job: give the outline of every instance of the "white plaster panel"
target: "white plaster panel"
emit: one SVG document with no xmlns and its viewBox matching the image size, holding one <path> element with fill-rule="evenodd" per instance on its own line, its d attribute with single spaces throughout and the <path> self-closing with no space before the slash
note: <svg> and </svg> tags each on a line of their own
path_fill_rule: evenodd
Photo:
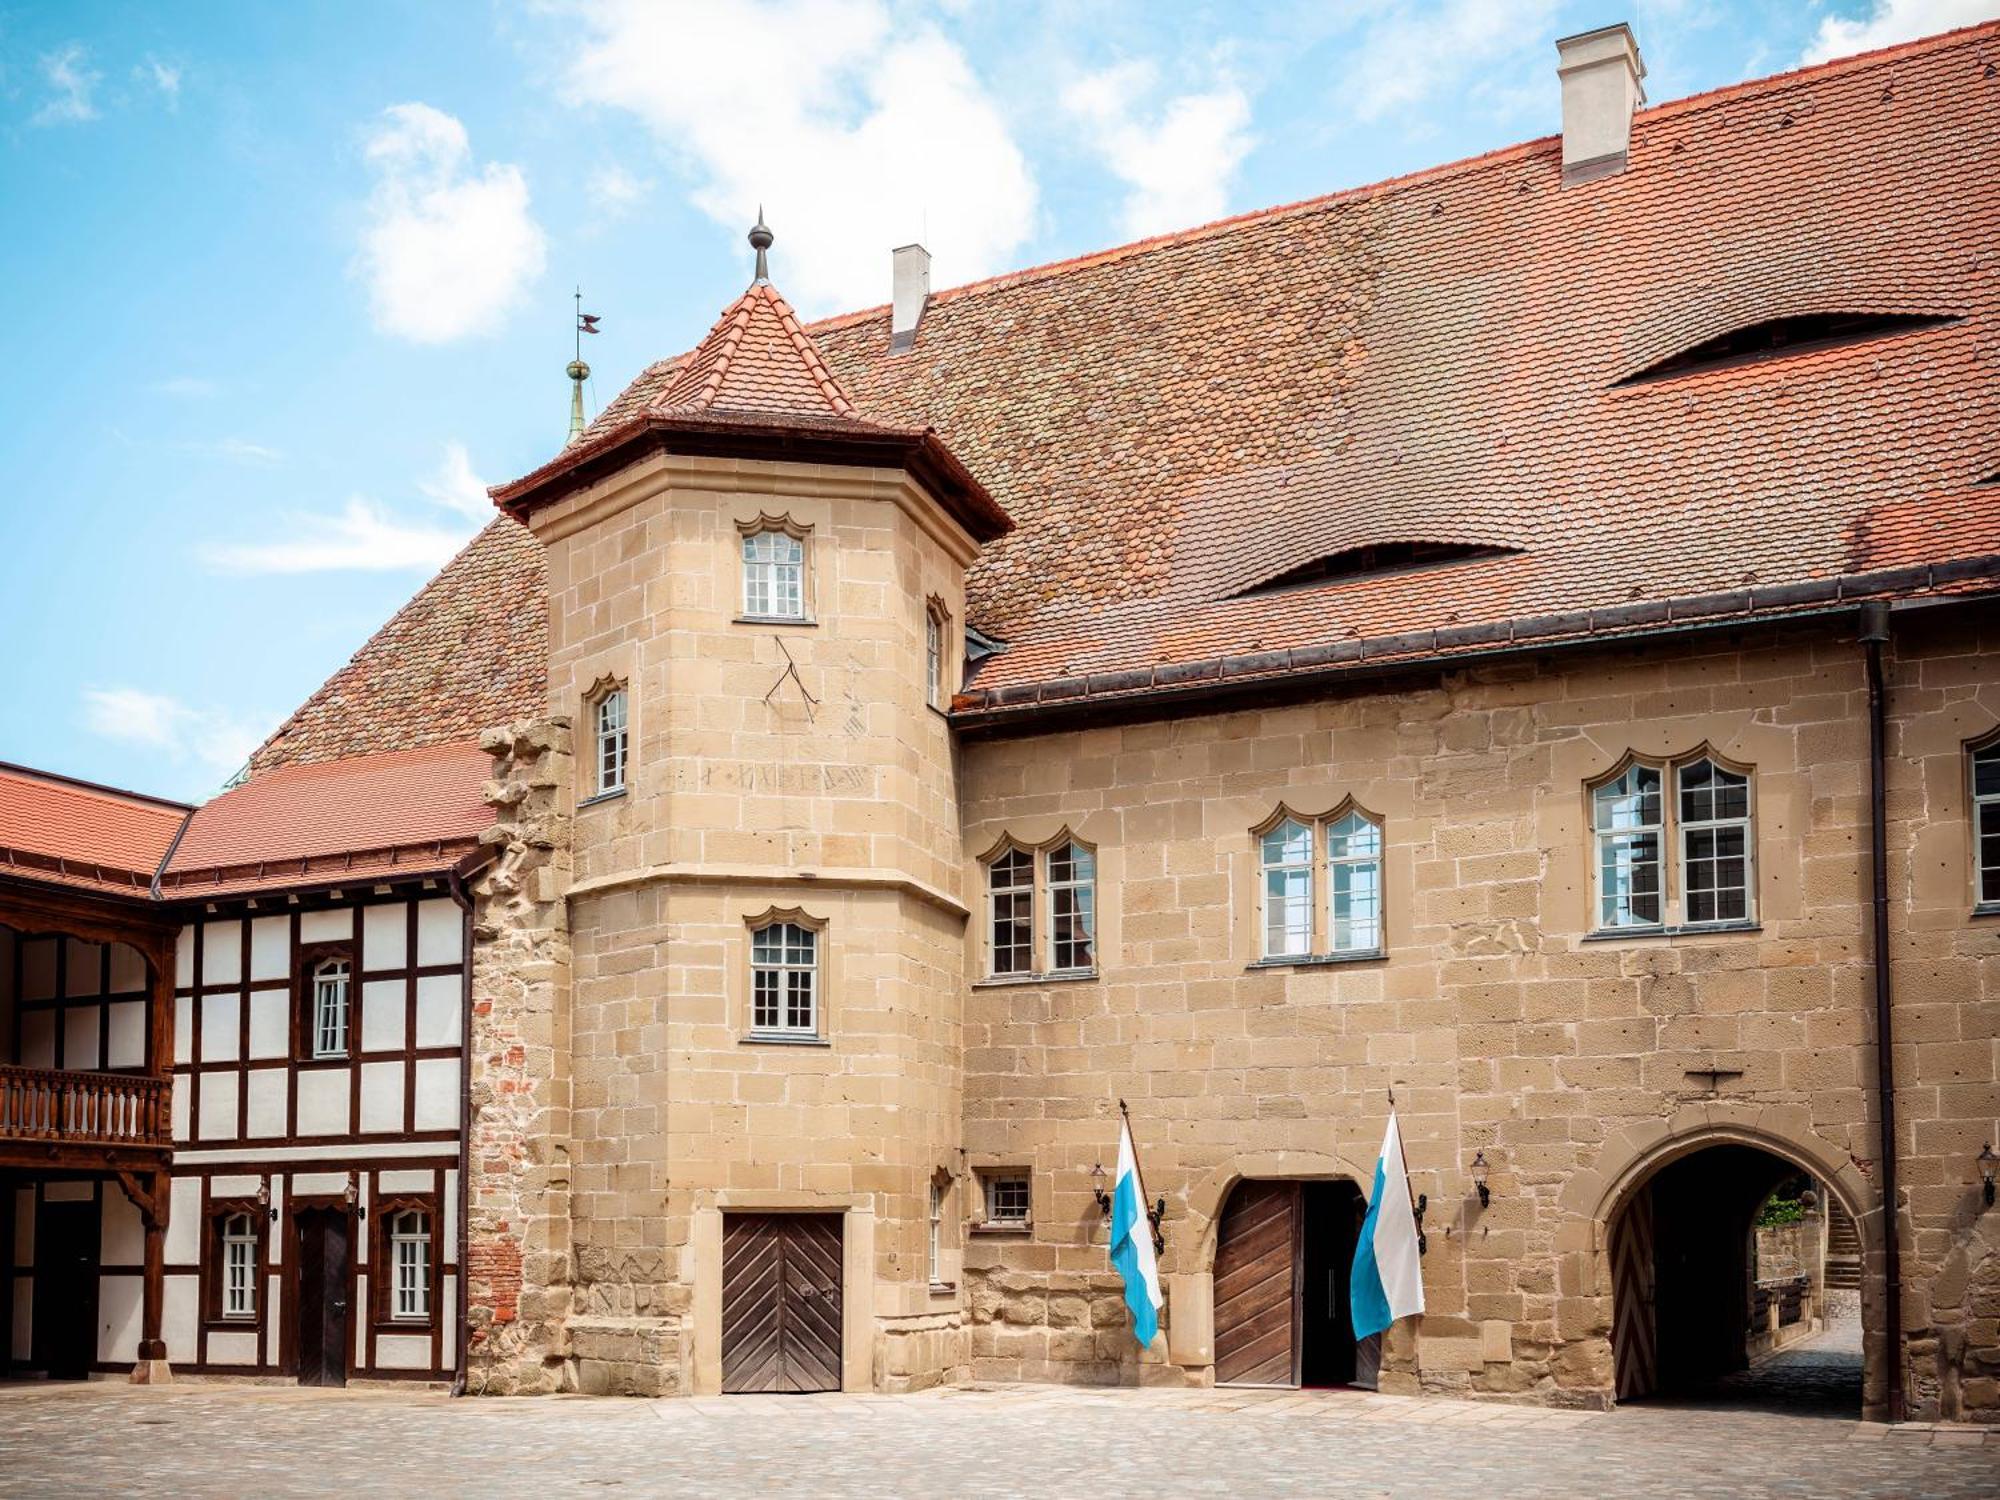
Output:
<svg viewBox="0 0 2000 1500">
<path fill-rule="evenodd" d="M 201 1179 L 197 1177 L 174 1177 L 170 1183 L 170 1214 L 163 1252 L 165 1262 L 170 1265 L 196 1265 L 199 1260 L 200 1234 L 199 1220 L 201 1189 Z"/>
<path fill-rule="evenodd" d="M 190 1083 L 188 1075 L 178 1073 L 174 1078 L 171 1104 L 172 1116 L 172 1135 L 175 1142 L 186 1142 L 189 1138 Z"/>
<path fill-rule="evenodd" d="M 277 1365 L 281 1358 L 284 1308 L 282 1302 L 282 1277 L 274 1274 L 266 1278 L 265 1358 L 267 1363 Z"/>
<path fill-rule="evenodd" d="M 219 1365 L 254 1365 L 258 1362 L 257 1331 L 210 1332 L 207 1347 L 209 1363 Z"/>
<path fill-rule="evenodd" d="M 363 907 L 362 963 L 365 970 L 401 969 L 407 965 L 407 902 Z"/>
<path fill-rule="evenodd" d="M 14 1360 L 25 1363 L 32 1358 L 32 1334 L 33 1278 L 24 1276 L 13 1281 L 13 1305 L 11 1355 Z"/>
<path fill-rule="evenodd" d="M 349 1132 L 350 1081 L 348 1068 L 302 1070 L 298 1077 L 297 1104 L 297 1134 L 310 1136 L 344 1134 Z"/>
<path fill-rule="evenodd" d="M 250 1008 L 249 1057 L 253 1059 L 274 1059 L 288 1056 L 290 1048 L 290 991 L 283 989 L 267 989 L 253 992 L 248 998 Z"/>
<path fill-rule="evenodd" d="M 142 954 L 128 944 L 118 943 L 111 946 L 110 980 L 110 992 L 119 994 L 145 992 L 149 987 L 147 964 Z"/>
<path fill-rule="evenodd" d="M 191 1364 L 198 1358 L 199 1282 L 198 1275 L 167 1275 L 163 1280 L 162 1333 L 170 1363 Z"/>
<path fill-rule="evenodd" d="M 424 966 L 459 962 L 461 954 L 463 913 L 456 903 L 447 898 L 424 900 L 418 904 L 418 964 Z"/>
<path fill-rule="evenodd" d="M 40 938 L 21 942 L 22 979 L 21 998 L 25 1000 L 55 999 L 57 939 Z"/>
<path fill-rule="evenodd" d="M 175 978 L 176 988 L 191 987 L 194 983 L 193 964 L 195 925 L 191 924 L 180 929 L 176 940 Z"/>
<path fill-rule="evenodd" d="M 365 981 L 362 990 L 362 1051 L 369 1052 L 400 1050 L 404 1044 L 407 999 L 404 980 Z"/>
<path fill-rule="evenodd" d="M 144 1277 L 137 1275 L 108 1275 L 100 1277 L 99 1291 L 97 1359 L 109 1362 L 136 1362 L 140 1332 Z"/>
<path fill-rule="evenodd" d="M 52 1202 L 90 1202 L 96 1197 L 94 1184 L 89 1181 L 58 1181 L 45 1183 L 42 1190 L 44 1200 Z"/>
<path fill-rule="evenodd" d="M 433 1174 L 427 1170 L 392 1170 L 379 1173 L 380 1188 L 385 1193 L 425 1193 L 430 1191 L 434 1181 Z"/>
<path fill-rule="evenodd" d="M 357 1370 L 364 1368 L 366 1357 L 367 1331 L 368 1318 L 356 1317 L 352 1319 L 353 1346 L 350 1367 Z M 368 1287 L 368 1276 L 364 1273 L 356 1277 L 354 1308 L 367 1308 L 371 1306 Z"/>
<path fill-rule="evenodd" d="M 336 942 L 348 939 L 353 935 L 353 911 L 350 907 L 301 914 L 299 921 L 300 939 L 302 943 Z"/>
<path fill-rule="evenodd" d="M 197 1003 L 192 996 L 180 996 L 175 999 L 173 1007 L 174 1023 L 174 1060 L 176 1064 L 186 1064 L 192 1060 L 192 1030 L 194 1009 Z"/>
<path fill-rule="evenodd" d="M 15 1215 L 12 1266 L 27 1267 L 33 1264 L 35 1226 L 34 1217 L 36 1194 L 33 1186 L 16 1189 L 14 1196 Z"/>
<path fill-rule="evenodd" d="M 263 1182 L 260 1176 L 251 1174 L 238 1174 L 229 1176 L 217 1175 L 210 1180 L 210 1199 L 254 1197 Z"/>
<path fill-rule="evenodd" d="M 145 1039 L 147 1002 L 142 1000 L 116 1002 L 108 1006 L 109 1026 L 107 1065 L 113 1069 L 143 1066 L 146 1062 Z"/>
<path fill-rule="evenodd" d="M 457 1254 L 458 1193 L 458 1174 L 456 1170 L 448 1170 L 443 1177 L 443 1213 L 444 1255 L 446 1259 L 455 1259 Z"/>
<path fill-rule="evenodd" d="M 54 1064 L 55 1011 L 46 1009 L 21 1012 L 20 1018 L 21 1033 L 20 1062 L 22 1066 L 34 1068 L 52 1068 Z"/>
<path fill-rule="evenodd" d="M 240 1055 L 242 997 L 234 993 L 202 995 L 200 1055 L 203 1062 L 236 1060 Z"/>
<path fill-rule="evenodd" d="M 64 991 L 66 997 L 76 998 L 93 996 L 101 992 L 101 977 L 102 951 L 101 946 L 71 938 L 66 940 L 68 949 L 65 968 Z"/>
<path fill-rule="evenodd" d="M 348 1183 L 348 1173 L 342 1172 L 295 1173 L 291 1179 L 291 1190 L 295 1196 L 337 1194 L 344 1191 Z"/>
<path fill-rule="evenodd" d="M 416 1045 L 420 1047 L 455 1045 L 460 1041 L 460 1022 L 463 994 L 462 978 L 458 975 L 425 977 L 417 980 L 417 1026 Z"/>
<path fill-rule="evenodd" d="M 247 1135 L 253 1137 L 272 1137 L 285 1135 L 287 1131 L 287 1068 L 280 1067 L 249 1070 L 246 1076 L 247 1095 Z"/>
<path fill-rule="evenodd" d="M 206 1141 L 236 1138 L 239 1089 L 239 1076 L 233 1072 L 212 1072 L 203 1076 L 200 1097 L 198 1129 L 199 1138 Z"/>
<path fill-rule="evenodd" d="M 443 1300 L 437 1304 L 437 1312 L 442 1324 L 441 1361 L 444 1368 L 454 1368 L 456 1361 L 457 1303 L 456 1276 L 446 1275 L 441 1278 L 440 1295 Z"/>
<path fill-rule="evenodd" d="M 416 1088 L 414 1130 L 456 1129 L 460 1112 L 459 1085 L 459 1060 L 455 1058 L 419 1060 L 416 1064 Z"/>
<path fill-rule="evenodd" d="M 100 1013 L 95 1005 L 65 1007 L 64 1012 L 63 1058 L 65 1067 L 71 1070 L 96 1070 L 99 1064 Z"/>
<path fill-rule="evenodd" d="M 376 1341 L 376 1364 L 378 1368 L 406 1370 L 430 1369 L 431 1365 L 431 1342 L 429 1334 L 419 1335 L 401 1335 L 379 1334 Z"/>
<path fill-rule="evenodd" d="M 361 1131 L 366 1132 L 397 1132 L 403 1129 L 403 1094 L 404 1064 L 400 1062 L 364 1064 L 361 1069 Z"/>
<path fill-rule="evenodd" d="M 251 960 L 250 979 L 255 980 L 288 979 L 290 974 L 290 918 L 287 914 L 254 919 L 251 924 Z"/>
<path fill-rule="evenodd" d="M 100 1263 L 107 1265 L 141 1265 L 144 1259 L 144 1230 L 138 1210 L 119 1188 L 107 1183 L 103 1197 L 100 1221 Z"/>
<path fill-rule="evenodd" d="M 206 985 L 231 983 L 241 980 L 242 954 L 242 925 L 240 921 L 229 920 L 203 923 L 202 983 Z"/>
</svg>

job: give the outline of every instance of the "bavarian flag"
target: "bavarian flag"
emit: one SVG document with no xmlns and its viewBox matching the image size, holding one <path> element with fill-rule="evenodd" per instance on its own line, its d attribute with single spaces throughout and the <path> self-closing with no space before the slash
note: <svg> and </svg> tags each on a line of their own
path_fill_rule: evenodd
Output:
<svg viewBox="0 0 2000 1500">
<path fill-rule="evenodd" d="M 1351 1270 L 1350 1301 L 1356 1341 L 1385 1330 L 1397 1318 L 1423 1313 L 1424 1303 L 1419 1246 L 1404 1154 L 1393 1106 L 1374 1175 L 1370 1204 L 1358 1240 Z"/>
<path fill-rule="evenodd" d="M 1150 1345 L 1158 1332 L 1158 1312 L 1163 1303 L 1151 1226 L 1146 1214 L 1144 1192 L 1128 1120 L 1123 1119 L 1113 1200 L 1109 1261 L 1123 1278 L 1126 1302 L 1131 1311 L 1133 1331 L 1141 1347 Z"/>
</svg>

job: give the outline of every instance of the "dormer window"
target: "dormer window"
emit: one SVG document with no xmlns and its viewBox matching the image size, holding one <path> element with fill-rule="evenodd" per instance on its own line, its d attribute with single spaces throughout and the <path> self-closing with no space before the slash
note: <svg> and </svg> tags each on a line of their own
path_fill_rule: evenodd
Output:
<svg viewBox="0 0 2000 1500">
<path fill-rule="evenodd" d="M 808 618 L 805 532 L 785 520 L 774 522 L 762 517 L 757 525 L 745 531 L 742 538 L 743 592 L 743 614 L 746 619 L 800 621 Z"/>
<path fill-rule="evenodd" d="M 1519 549 L 1501 545 L 1415 540 L 1383 542 L 1346 548 L 1285 570 L 1238 590 L 1234 597 L 1258 595 L 1326 583 L 1336 583 L 1383 575 L 1416 571 L 1518 555 Z"/>
<path fill-rule="evenodd" d="M 1961 321 L 1952 314 L 1872 313 L 1818 313 L 1770 318 L 1721 333 L 1665 358 L 1617 382 L 1620 386 L 1637 384 L 1695 371 L 1737 365 L 1795 352 L 1861 342 L 1897 334 L 1925 330 Z"/>
<path fill-rule="evenodd" d="M 618 685 L 605 691 L 597 701 L 593 712 L 596 780 L 595 796 L 608 796 L 625 791 L 629 751 L 627 690 Z"/>
</svg>

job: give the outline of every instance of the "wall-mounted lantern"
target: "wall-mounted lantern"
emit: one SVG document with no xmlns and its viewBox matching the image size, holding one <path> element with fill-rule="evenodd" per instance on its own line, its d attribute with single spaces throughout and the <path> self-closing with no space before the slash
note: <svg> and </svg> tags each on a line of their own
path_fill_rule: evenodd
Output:
<svg viewBox="0 0 2000 1500">
<path fill-rule="evenodd" d="M 1107 1174 L 1101 1162 L 1093 1163 L 1090 1175 L 1094 1197 L 1103 1219 L 1107 1222 L 1111 1219 L 1113 1211 L 1113 1199 L 1103 1186 Z M 1163 1254 L 1165 1245 L 1163 1223 L 1167 1207 L 1167 1199 L 1161 1194 L 1152 1206 L 1143 1208 L 1152 1232 L 1156 1253 Z"/>
<path fill-rule="evenodd" d="M 355 1213 L 358 1218 L 366 1219 L 366 1208 L 359 1205 L 359 1197 L 357 1173 L 350 1171 L 342 1199 L 349 1211 Z"/>
<path fill-rule="evenodd" d="M 1094 1163 L 1090 1172 L 1093 1194 L 1103 1219 L 1108 1221 L 1112 1215 L 1113 1201 L 1103 1186 L 1106 1173 L 1101 1162 Z"/>
<path fill-rule="evenodd" d="M 1993 1207 L 1996 1197 L 1996 1172 L 2000 1172 L 2000 1154 L 1996 1154 L 1990 1142 L 1984 1143 L 1977 1159 L 1981 1177 L 1984 1203 L 1988 1207 Z"/>
<path fill-rule="evenodd" d="M 1487 1207 L 1490 1203 L 1489 1166 L 1482 1148 L 1476 1151 L 1469 1170 L 1472 1182 L 1482 1207 Z"/>
<path fill-rule="evenodd" d="M 269 1174 L 266 1174 L 261 1180 L 255 1199 L 260 1209 L 264 1211 L 269 1221 L 276 1222 L 279 1212 L 272 1205 L 272 1197 Z"/>
</svg>

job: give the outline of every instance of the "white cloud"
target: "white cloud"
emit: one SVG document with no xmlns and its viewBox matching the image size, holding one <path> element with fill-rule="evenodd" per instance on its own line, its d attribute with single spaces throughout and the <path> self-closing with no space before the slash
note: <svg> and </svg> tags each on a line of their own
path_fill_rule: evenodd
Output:
<svg viewBox="0 0 2000 1500">
<path fill-rule="evenodd" d="M 1158 89 L 1157 69 L 1148 62 L 1127 62 L 1081 77 L 1063 92 L 1064 109 L 1093 132 L 1089 145 L 1128 187 L 1121 214 L 1125 233 L 1136 238 L 1202 223 L 1223 215 L 1232 176 L 1252 144 L 1249 100 L 1241 88 L 1225 82 L 1208 91 L 1180 95 L 1151 110 L 1144 104 Z"/>
<path fill-rule="evenodd" d="M 437 504 L 483 523 L 492 519 L 496 512 L 485 482 L 473 472 L 467 450 L 461 442 L 447 442 L 438 468 L 428 477 L 418 481 L 417 486 L 421 493 Z"/>
<path fill-rule="evenodd" d="M 150 55 L 132 71 L 134 78 L 140 82 L 151 84 L 165 100 L 170 110 L 177 108 L 184 71 L 180 66 L 168 64 Z"/>
<path fill-rule="evenodd" d="M 301 514 L 290 517 L 291 534 L 281 540 L 241 543 L 209 543 L 200 548 L 200 556 L 215 571 L 236 574 L 297 574 L 336 571 L 376 571 L 429 570 L 442 565 L 465 544 L 467 529 L 406 521 L 367 497 L 352 496 L 336 516 Z"/>
<path fill-rule="evenodd" d="M 1443 0 L 1435 5 L 1399 2 L 1384 6 L 1347 53 L 1353 59 L 1344 84 L 1335 91 L 1358 119 L 1368 124 L 1408 113 L 1450 91 L 1498 100 L 1510 114 L 1528 98 L 1555 98 L 1553 55 L 1542 58 L 1548 86 L 1530 96 L 1494 92 L 1493 80 L 1518 75 L 1522 69 L 1499 66 L 1505 60 L 1539 58 L 1548 50 L 1546 33 L 1556 8 L 1554 0 Z"/>
<path fill-rule="evenodd" d="M 2000 4 L 1993 0 L 1871 0 L 1866 15 L 1852 19 L 1835 15 L 1824 16 L 1814 38 L 1800 60 L 1808 65 L 1847 55 L 1884 47 L 2000 16 Z"/>
<path fill-rule="evenodd" d="M 774 279 L 803 309 L 815 312 L 883 302 L 889 290 L 888 250 L 921 235 L 951 280 L 971 279 L 1005 268 L 1033 229 L 1038 195 L 1026 161 L 961 50 L 928 21 L 891 9 L 886 0 L 730 0 L 726 3 L 655 4 L 652 0 L 581 0 L 582 42 L 567 71 L 569 94 L 578 102 L 629 111 L 651 128 L 660 146 L 693 178 L 693 201 L 739 245 L 760 203 L 777 235 Z"/>
<path fill-rule="evenodd" d="M 88 67 L 86 49 L 79 43 L 71 43 L 39 59 L 40 72 L 52 93 L 30 119 L 33 124 L 42 126 L 86 122 L 97 118 L 99 113 L 92 96 L 102 75 Z"/>
<path fill-rule="evenodd" d="M 171 696 L 123 686 L 85 689 L 83 693 L 84 725 L 93 733 L 121 743 L 136 745 L 181 762 L 194 762 L 227 774 L 239 768 L 267 733 L 256 724 L 224 711 L 194 708 Z"/>
<path fill-rule="evenodd" d="M 616 164 L 607 164 L 592 171 L 587 187 L 592 204 L 605 218 L 620 217 L 643 199 L 650 190 L 652 184 Z"/>
<path fill-rule="evenodd" d="M 532 216 L 526 180 L 518 166 L 491 162 L 475 167 L 465 127 L 454 117 L 420 102 L 392 106 L 365 149 L 376 179 L 359 261 L 370 287 L 375 325 L 383 331 L 420 343 L 440 343 L 495 330 L 545 266 L 545 235 Z"/>
<path fill-rule="evenodd" d="M 282 452 L 272 447 L 238 437 L 231 436 L 215 440 L 185 442 L 180 445 L 184 451 L 218 458 L 247 466 L 268 467 L 284 461 Z M 206 394 L 201 392 L 186 392 L 176 391 L 171 394 Z"/>
</svg>

